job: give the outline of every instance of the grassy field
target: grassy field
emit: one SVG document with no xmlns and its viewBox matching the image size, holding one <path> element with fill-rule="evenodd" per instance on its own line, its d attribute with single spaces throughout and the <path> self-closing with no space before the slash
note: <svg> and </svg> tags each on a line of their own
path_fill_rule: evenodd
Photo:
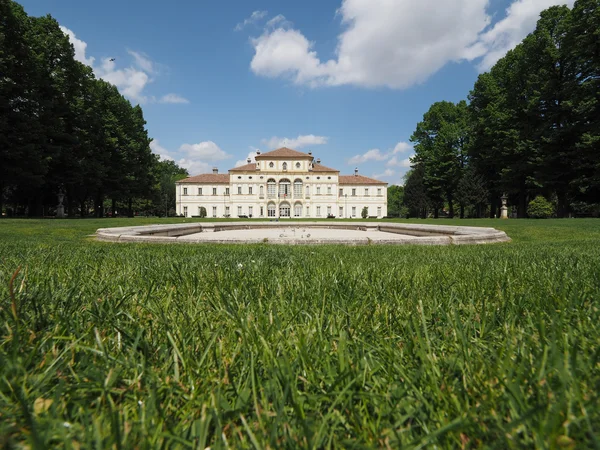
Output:
<svg viewBox="0 0 600 450">
<path fill-rule="evenodd" d="M 600 220 L 440 220 L 427 223 L 492 226 L 506 231 L 514 242 L 487 246 L 403 247 L 152 245 L 98 243 L 88 236 L 100 227 L 167 222 L 163 219 L 105 219 L 97 220 L 0 220 L 0 447 L 139 448 L 169 447 L 196 448 L 387 448 L 600 448 Z"/>
</svg>

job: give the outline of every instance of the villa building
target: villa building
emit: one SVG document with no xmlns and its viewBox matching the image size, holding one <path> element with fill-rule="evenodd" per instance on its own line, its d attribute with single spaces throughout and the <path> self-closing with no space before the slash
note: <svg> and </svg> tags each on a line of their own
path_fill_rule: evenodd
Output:
<svg viewBox="0 0 600 450">
<path fill-rule="evenodd" d="M 194 176 L 176 182 L 176 197 L 177 213 L 188 217 L 201 215 L 201 208 L 205 208 L 207 217 L 238 217 L 243 216 L 259 218 L 324 218 L 331 216 L 342 218 L 360 218 L 364 207 L 368 207 L 368 216 L 381 218 L 387 215 L 387 183 L 360 175 L 357 168 L 353 175 L 340 175 L 339 171 L 322 165 L 320 159 L 314 159 L 311 152 L 305 154 L 285 147 L 262 154 L 258 151 L 253 164 L 248 158 L 248 164 L 231 169 L 228 174 L 219 174 L 217 168 L 213 168 L 213 173 Z"/>
</svg>

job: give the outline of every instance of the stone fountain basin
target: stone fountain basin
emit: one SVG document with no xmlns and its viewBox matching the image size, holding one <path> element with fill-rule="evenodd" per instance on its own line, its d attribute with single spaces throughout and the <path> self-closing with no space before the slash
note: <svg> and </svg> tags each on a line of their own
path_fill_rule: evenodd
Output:
<svg viewBox="0 0 600 450">
<path fill-rule="evenodd" d="M 387 245 L 450 245 L 495 243 L 511 241 L 506 233 L 493 228 L 383 222 L 296 222 L 287 220 L 267 222 L 201 222 L 178 224 L 169 224 L 97 229 L 96 236 L 98 240 L 115 242 L 236 244 L 259 243 L 297 245 L 331 244 L 360 245 L 378 244 Z"/>
</svg>

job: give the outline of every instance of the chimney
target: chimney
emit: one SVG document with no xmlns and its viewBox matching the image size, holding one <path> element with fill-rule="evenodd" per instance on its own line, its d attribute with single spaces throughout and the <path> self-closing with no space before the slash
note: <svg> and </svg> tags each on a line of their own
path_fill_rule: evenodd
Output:
<svg viewBox="0 0 600 450">
<path fill-rule="evenodd" d="M 358 168 L 356 167 L 354 171 L 354 175 L 357 176 L 358 176 Z"/>
<path fill-rule="evenodd" d="M 250 164 L 252 160 L 250 159 L 252 158 L 247 158 L 247 163 Z"/>
<path fill-rule="evenodd" d="M 320 164 L 321 163 L 321 159 L 319 158 L 316 160 L 317 164 Z"/>
<path fill-rule="evenodd" d="M 310 156 L 312 156 L 312 151 L 309 151 L 308 154 Z"/>
<path fill-rule="evenodd" d="M 218 174 L 218 169 L 217 167 L 213 167 L 212 171 L 213 173 L 214 174 Z"/>
<path fill-rule="evenodd" d="M 256 150 L 256 155 L 260 155 L 261 153 L 261 151 L 260 150 Z"/>
</svg>

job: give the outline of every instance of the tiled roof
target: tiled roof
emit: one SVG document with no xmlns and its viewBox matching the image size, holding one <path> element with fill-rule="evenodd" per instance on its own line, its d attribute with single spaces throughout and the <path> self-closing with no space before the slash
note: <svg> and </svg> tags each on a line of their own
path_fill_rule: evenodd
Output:
<svg viewBox="0 0 600 450">
<path fill-rule="evenodd" d="M 372 185 L 387 185 L 388 183 L 375 179 L 367 177 L 360 175 L 351 175 L 347 176 L 341 175 L 339 178 L 339 185 L 366 185 L 364 184 Z"/>
<path fill-rule="evenodd" d="M 269 152 L 260 154 L 254 158 L 258 160 L 263 159 L 291 158 L 314 159 L 311 155 L 287 148 L 288 147 L 284 147 Z"/>
<path fill-rule="evenodd" d="M 312 172 L 334 172 L 339 173 L 339 170 L 334 169 L 318 164 L 315 163 L 313 169 L 312 167 Z"/>
<path fill-rule="evenodd" d="M 230 179 L 229 174 L 217 174 L 211 173 L 209 174 L 202 174 L 184 179 L 177 182 L 178 183 L 197 183 L 220 184 L 229 184 Z"/>
<path fill-rule="evenodd" d="M 230 172 L 235 171 L 256 171 L 256 163 L 250 163 L 252 164 L 247 164 L 242 166 L 236 167 L 229 170 Z"/>
</svg>

